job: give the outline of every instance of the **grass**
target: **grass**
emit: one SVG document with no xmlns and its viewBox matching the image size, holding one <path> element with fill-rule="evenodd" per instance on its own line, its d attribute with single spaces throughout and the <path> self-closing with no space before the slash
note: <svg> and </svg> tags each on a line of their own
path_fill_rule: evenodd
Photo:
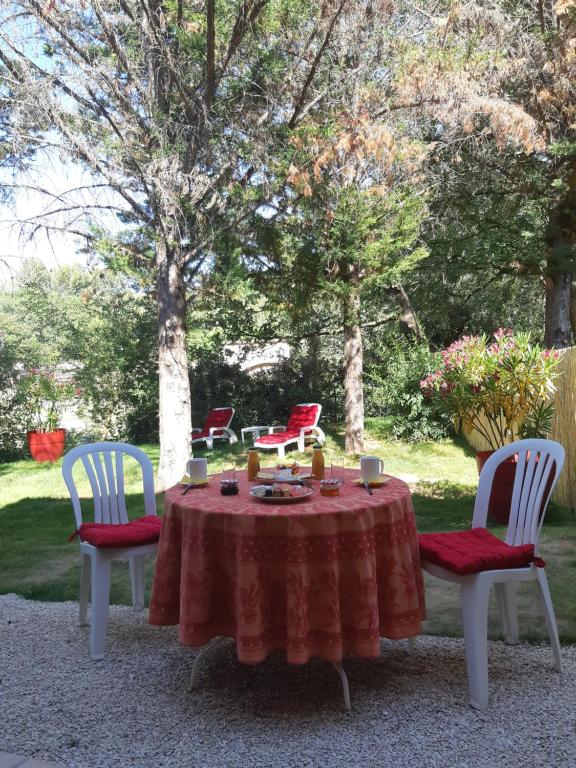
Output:
<svg viewBox="0 0 576 768">
<path fill-rule="evenodd" d="M 50 601 L 78 600 L 79 562 L 77 544 L 67 541 L 75 526 L 71 506 L 61 473 L 61 461 L 53 465 L 24 460 L 0 465 L 0 594 L 14 592 L 27 598 Z M 474 451 L 464 442 L 455 439 L 435 443 L 411 444 L 389 440 L 386 419 L 367 419 L 366 452 L 381 456 L 386 472 L 407 477 L 413 488 L 413 502 L 420 531 L 456 530 L 470 527 L 477 479 Z M 576 579 L 576 520 L 566 508 L 551 504 L 542 536 L 542 554 L 545 559 L 562 642 L 576 642 L 576 592 L 571 588 Z M 425 627 L 426 632 L 451 636 L 461 636 L 458 589 L 452 585 L 426 578 L 428 617 Z M 519 606 L 522 639 L 536 642 L 546 638 L 545 626 L 534 585 L 521 587 Z M 217 445 L 214 451 L 196 450 L 195 455 L 208 457 L 209 472 L 219 472 L 223 466 L 245 465 L 245 454 L 241 444 L 232 447 Z M 126 464 L 126 493 L 129 516 L 141 515 L 142 501 L 139 471 L 136 464 Z M 328 429 L 325 453 L 328 465 L 331 460 L 357 467 L 356 461 L 343 455 L 343 428 Z M 116 563 L 113 568 L 111 602 L 130 604 L 129 582 L 125 565 Z M 494 637 L 501 636 L 495 603 L 491 607 L 489 632 Z M 158 446 L 144 444 L 144 448 L 156 466 L 158 459 Z M 276 464 L 276 454 L 271 452 L 262 457 L 264 466 Z M 290 453 L 290 457 L 309 464 L 310 456 Z M 81 495 L 89 497 L 87 482 L 79 480 Z M 163 507 L 160 493 L 157 497 L 159 511 Z M 494 526 L 495 533 L 502 533 L 502 529 Z"/>
</svg>

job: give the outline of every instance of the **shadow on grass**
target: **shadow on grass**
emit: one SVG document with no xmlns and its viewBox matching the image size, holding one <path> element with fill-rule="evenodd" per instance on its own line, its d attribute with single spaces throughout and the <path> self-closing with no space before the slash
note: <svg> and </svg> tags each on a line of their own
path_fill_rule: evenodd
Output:
<svg viewBox="0 0 576 768">
<path fill-rule="evenodd" d="M 476 449 L 472 447 L 468 441 L 460 434 L 452 434 L 451 439 L 453 440 L 454 444 L 461 448 L 465 455 L 472 458 L 475 458 L 477 453 Z"/>
<path fill-rule="evenodd" d="M 470 528 L 473 512 L 475 496 L 469 487 L 445 483 L 428 483 L 420 482 L 412 493 L 412 499 L 416 516 L 418 530 L 421 532 L 463 530 Z"/>
<path fill-rule="evenodd" d="M 466 529 L 471 526 L 475 501 L 475 490 L 469 486 L 452 483 L 446 481 L 432 482 L 421 481 L 415 487 L 412 496 L 419 532 Z M 571 529 L 576 534 L 576 519 L 569 508 L 551 501 L 547 510 L 543 528 L 543 533 L 552 528 Z M 495 523 L 488 518 L 487 527 L 500 536 L 505 535 L 505 527 Z"/>
<path fill-rule="evenodd" d="M 13 592 L 25 598 L 50 601 L 79 600 L 80 559 L 77 541 L 67 541 L 76 528 L 70 500 L 66 498 L 37 497 L 23 499 L 0 508 L 0 528 L 2 535 L 0 542 L 0 595 Z M 131 604 L 131 597 L 127 563 L 118 563 L 113 565 L 111 602 Z M 141 494 L 126 495 L 126 501 L 129 519 L 133 519 L 143 514 L 143 502 Z M 92 520 L 90 500 L 84 499 L 82 503 L 84 519 Z M 162 501 L 157 497 L 158 512 L 162 510 Z M 147 583 L 149 588 L 151 581 L 149 577 Z"/>
</svg>

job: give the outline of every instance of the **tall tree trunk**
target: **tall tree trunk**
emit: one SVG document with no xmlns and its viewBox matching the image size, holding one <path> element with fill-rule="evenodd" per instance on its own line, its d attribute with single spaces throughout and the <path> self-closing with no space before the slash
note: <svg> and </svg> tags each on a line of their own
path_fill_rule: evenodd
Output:
<svg viewBox="0 0 576 768">
<path fill-rule="evenodd" d="M 408 295 L 401 284 L 389 287 L 388 292 L 397 298 L 400 310 L 399 315 L 399 322 L 405 331 L 407 336 L 413 337 L 419 342 L 426 342 L 426 337 L 420 325 Z"/>
<path fill-rule="evenodd" d="M 345 424 L 345 450 L 347 454 L 361 454 L 364 449 L 364 410 L 363 387 L 363 348 L 360 321 L 360 297 L 358 277 L 355 271 L 351 278 L 350 290 L 344 301 L 343 313 L 344 355 Z"/>
<path fill-rule="evenodd" d="M 570 301 L 570 318 L 572 334 L 572 338 L 576 341 L 576 281 L 574 273 L 572 276 L 572 283 Z"/>
<path fill-rule="evenodd" d="M 547 347 L 563 348 L 571 345 L 572 333 L 570 313 L 572 273 L 561 272 L 546 275 L 544 279 L 545 293 L 545 343 Z"/>
<path fill-rule="evenodd" d="M 550 214 L 546 236 L 548 248 L 548 258 L 544 276 L 545 296 L 545 342 L 548 347 L 564 348 L 572 344 L 572 330 L 570 318 L 572 275 L 576 258 L 576 161 L 572 161 L 566 179 L 566 190 Z"/>
<path fill-rule="evenodd" d="M 160 241 L 157 248 L 158 338 L 159 388 L 159 415 L 160 459 L 158 473 L 158 487 L 162 490 L 177 482 L 184 472 L 186 463 L 190 455 L 191 441 L 191 401 L 187 354 L 185 342 L 185 291 L 183 282 L 181 261 L 178 254 L 170 250 L 164 241 Z"/>
</svg>

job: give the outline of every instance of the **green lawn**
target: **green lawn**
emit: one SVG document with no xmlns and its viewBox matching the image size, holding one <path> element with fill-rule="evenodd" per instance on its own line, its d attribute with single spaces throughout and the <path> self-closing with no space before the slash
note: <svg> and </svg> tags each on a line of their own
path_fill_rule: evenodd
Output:
<svg viewBox="0 0 576 768">
<path fill-rule="evenodd" d="M 68 542 L 67 537 L 75 528 L 71 506 L 61 474 L 61 464 L 38 464 L 28 460 L 0 465 L 0 593 L 14 592 L 28 598 L 51 601 L 78 600 L 79 562 L 77 544 Z M 459 440 L 414 445 L 388 440 L 385 419 L 368 419 L 367 424 L 366 451 L 382 457 L 386 472 L 406 476 L 413 487 L 413 499 L 419 531 L 452 530 L 470 527 L 477 476 L 473 450 Z M 542 539 L 542 554 L 545 559 L 562 641 L 576 643 L 576 592 L 571 588 L 576 580 L 576 521 L 565 507 L 550 505 Z M 427 578 L 428 633 L 460 636 L 459 597 L 456 587 Z M 520 617 L 522 637 L 530 642 L 545 639 L 545 628 L 534 585 L 524 585 L 520 597 Z M 216 472 L 234 460 L 240 467 L 246 460 L 241 446 L 227 447 L 217 445 L 214 451 L 196 450 L 195 455 L 207 455 L 210 471 Z M 131 518 L 142 514 L 138 467 L 126 465 L 127 504 Z M 327 429 L 326 459 L 355 466 L 356 462 L 343 456 L 343 429 Z M 114 564 L 111 602 L 130 603 L 130 594 L 126 566 Z M 495 605 L 491 606 L 490 635 L 501 636 Z M 157 465 L 158 446 L 144 445 L 144 449 Z M 264 457 L 264 465 L 276 463 L 275 452 Z M 309 462 L 309 455 L 289 454 L 302 462 Z M 84 495 L 89 496 L 87 485 L 80 485 Z M 160 510 L 162 501 L 159 494 L 158 503 Z"/>
</svg>

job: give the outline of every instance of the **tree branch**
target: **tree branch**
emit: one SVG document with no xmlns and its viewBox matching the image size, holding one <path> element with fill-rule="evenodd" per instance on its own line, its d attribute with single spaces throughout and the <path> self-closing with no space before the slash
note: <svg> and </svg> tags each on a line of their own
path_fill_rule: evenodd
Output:
<svg viewBox="0 0 576 768">
<path fill-rule="evenodd" d="M 310 87 L 314 79 L 318 67 L 325 50 L 330 42 L 334 28 L 345 7 L 347 0 L 341 0 L 340 4 L 337 9 L 332 18 L 323 41 L 311 65 L 309 72 L 299 96 L 297 100 L 291 117 L 288 123 L 288 128 L 293 128 L 303 110 L 304 104 Z"/>
<path fill-rule="evenodd" d="M 207 26 L 206 53 L 206 94 L 205 99 L 208 110 L 211 106 L 214 99 L 216 87 L 215 56 L 215 0 L 207 0 L 206 12 Z"/>
</svg>

